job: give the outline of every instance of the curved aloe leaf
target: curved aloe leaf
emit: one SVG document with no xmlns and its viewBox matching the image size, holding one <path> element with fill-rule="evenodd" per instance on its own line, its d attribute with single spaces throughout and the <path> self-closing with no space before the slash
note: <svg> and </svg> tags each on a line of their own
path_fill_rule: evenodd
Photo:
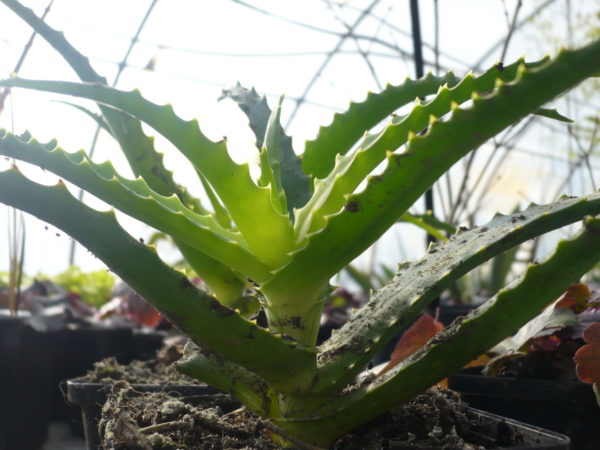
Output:
<svg viewBox="0 0 600 450">
<path fill-rule="evenodd" d="M 58 147 L 49 150 L 35 141 L 23 142 L 11 134 L 4 134 L 0 129 L 0 153 L 5 155 L 38 165 L 60 176 L 125 213 L 159 230 L 169 234 L 176 240 L 181 241 L 228 266 L 238 270 L 257 280 L 264 280 L 270 277 L 269 270 L 245 249 L 245 244 L 241 236 L 219 226 L 212 216 L 203 216 L 195 213 L 184 206 L 176 196 L 164 197 L 152 191 L 142 179 L 133 180 L 125 179 L 117 173 L 109 162 L 99 165 L 91 162 L 83 151 L 69 154 Z"/>
<path fill-rule="evenodd" d="M 581 198 L 566 198 L 547 205 L 533 205 L 522 212 L 507 216 L 498 215 L 487 224 L 453 235 L 450 240 L 431 247 L 429 253 L 420 260 L 402 265 L 391 283 L 372 295 L 367 305 L 355 313 L 347 323 L 319 348 L 319 358 L 320 372 L 318 389 L 327 389 L 345 384 L 365 366 L 375 353 L 405 325 L 409 324 L 426 306 L 454 281 L 487 260 L 527 240 L 574 222 L 587 214 L 600 214 L 600 192 Z"/>
<path fill-rule="evenodd" d="M 169 140 L 188 158 L 195 168 L 211 185 L 226 207 L 235 223 L 255 255 L 270 267 L 275 268 L 280 266 L 288 259 L 286 250 L 291 250 L 294 245 L 293 229 L 288 217 L 277 212 L 271 200 L 271 189 L 258 187 L 252 179 L 247 164 L 237 164 L 229 156 L 225 142 L 214 142 L 205 137 L 200 130 L 196 120 L 186 121 L 178 117 L 169 105 L 159 106 L 143 98 L 138 91 L 123 92 L 103 85 L 15 79 L 0 81 L 0 85 L 37 89 L 87 98 L 117 108 L 135 116 L 155 129 Z"/>
<path fill-rule="evenodd" d="M 430 73 L 426 77 L 419 80 L 407 79 L 402 85 L 396 86 L 389 85 L 380 93 L 369 93 L 365 101 L 357 103 L 351 103 L 348 109 L 343 113 L 336 113 L 330 125 L 321 127 L 316 138 L 306 142 L 302 162 L 304 171 L 316 178 L 325 178 L 334 167 L 336 155 L 344 155 L 349 151 L 365 132 L 373 127 L 386 118 L 396 110 L 420 97 L 424 97 L 436 92 L 438 88 L 446 84 L 453 86 L 460 80 L 451 72 L 442 77 L 437 77 Z"/>
<path fill-rule="evenodd" d="M 450 72 L 443 76 L 439 77 L 429 73 L 423 78 L 416 80 L 407 79 L 403 84 L 396 86 L 388 85 L 381 93 L 369 93 L 365 101 L 358 103 L 351 103 L 348 109 L 343 113 L 336 113 L 331 124 L 320 128 L 318 135 L 315 139 L 306 143 L 302 162 L 304 170 L 315 178 L 325 178 L 334 167 L 336 155 L 345 155 L 361 137 L 363 133 L 372 128 L 400 108 L 418 98 L 423 98 L 434 93 L 443 86 L 453 87 L 460 82 L 460 78 Z M 493 77 L 492 84 L 488 89 L 492 89 L 494 79 L 498 77 L 507 80 L 514 76 L 517 64 L 506 66 L 498 64 L 485 74 Z M 528 67 L 535 67 L 544 61 L 528 63 Z"/>
<path fill-rule="evenodd" d="M 391 226 L 431 185 L 438 178 L 463 156 L 511 124 L 524 117 L 561 93 L 569 89 L 588 77 L 593 76 L 600 68 L 600 42 L 572 51 L 564 50 L 552 61 L 534 69 L 527 69 L 521 64 L 514 82 L 509 83 L 497 82 L 494 90 L 485 96 L 473 95 L 473 103 L 468 109 L 460 109 L 454 104 L 452 115 L 445 121 L 432 121 L 427 133 L 422 136 L 411 135 L 407 150 L 400 154 L 388 154 L 388 166 L 381 175 L 371 177 L 363 192 L 347 196 L 344 210 L 326 218 L 326 226 L 317 233 L 309 235 L 305 247 L 293 254 L 291 262 L 281 269 L 263 288 L 276 294 L 291 289 L 302 289 L 306 283 L 323 284 L 346 264 L 365 250 Z"/>
<path fill-rule="evenodd" d="M 204 351 L 187 343 L 184 355 L 176 364 L 177 370 L 196 378 L 201 379 L 208 384 L 229 393 L 242 402 L 253 411 L 263 416 L 270 417 L 280 415 L 277 399 L 278 394 L 261 379 L 254 374 L 240 366 L 217 357 L 209 352 Z"/>
<path fill-rule="evenodd" d="M 15 168 L 0 173 L 0 201 L 4 203 L 32 214 L 64 231 L 91 251 L 137 292 L 162 313 L 177 327 L 199 345 L 210 349 L 218 355 L 255 372 L 273 386 L 284 390 L 307 384 L 307 378 L 315 373 L 315 356 L 313 352 L 297 347 L 295 343 L 278 338 L 240 316 L 211 297 L 191 285 L 185 276 L 164 264 L 153 249 L 140 243 L 121 228 L 112 212 L 99 212 L 88 207 L 74 198 L 62 183 L 52 186 L 42 186 L 27 179 Z M 252 346 L 246 345 L 249 338 L 254 342 Z"/>
<path fill-rule="evenodd" d="M 185 205 L 200 214 L 208 213 L 199 200 L 189 195 L 186 189 L 174 182 L 172 173 L 163 166 L 162 155 L 155 150 L 153 139 L 146 136 L 142 129 L 140 121 L 122 112 L 99 105 L 111 134 L 119 143 L 134 174 L 143 178 L 154 191 L 164 196 L 177 195 Z M 10 0 L 2 0 L 3 3 L 17 14 L 51 45 L 58 51 L 77 74 L 82 81 L 106 84 L 106 79 L 97 74 L 91 66 L 87 57 L 80 53 L 65 39 L 64 34 L 53 29 L 34 14 L 32 10 L 21 5 L 18 1 Z M 231 289 L 231 280 L 235 277 L 227 267 L 205 255 L 199 254 L 193 260 L 198 261 L 204 261 L 202 276 L 212 280 L 212 288 L 229 298 L 233 296 Z M 226 215 L 214 204 L 217 217 L 224 227 L 228 224 Z M 212 192 L 207 188 L 207 193 L 210 197 Z M 204 185 L 205 180 L 200 177 Z"/>
<path fill-rule="evenodd" d="M 261 170 L 265 174 L 270 173 L 270 176 L 265 177 L 270 181 L 266 185 L 270 184 L 272 188 L 272 192 L 273 202 L 276 206 L 282 215 L 287 211 L 287 199 L 282 184 L 282 156 L 283 150 L 281 146 L 281 140 L 282 128 L 280 122 L 281 107 L 283 100 L 283 96 L 280 98 L 276 107 L 269 118 L 266 129 L 264 144 L 261 150 Z M 268 167 L 267 171 L 263 170 Z"/>
<path fill-rule="evenodd" d="M 442 379 L 453 371 L 457 370 L 538 314 L 540 310 L 556 298 L 583 274 L 595 265 L 600 258 L 600 219 L 590 219 L 585 220 L 584 231 L 572 240 L 561 242 L 552 256 L 542 263 L 530 266 L 526 274 L 513 284 L 499 292 L 495 297 L 461 321 L 455 323 L 435 337 L 421 350 L 404 361 L 384 375 L 328 404 L 314 414 L 314 419 L 306 418 L 296 420 L 280 420 L 278 424 L 309 443 L 320 445 L 327 444 L 345 431 L 388 410 L 395 405 L 411 398 Z"/>
<path fill-rule="evenodd" d="M 203 176 L 199 176 L 201 183 L 206 194 L 213 208 L 215 217 L 220 225 L 226 228 L 232 228 L 231 218 L 227 210 L 223 206 L 220 202 L 215 193 L 213 189 Z"/>
<path fill-rule="evenodd" d="M 415 215 L 408 213 L 404 213 L 398 220 L 398 222 L 410 223 L 418 227 L 427 232 L 427 234 L 434 237 L 438 241 L 445 241 L 448 239 L 444 233 L 449 231 L 452 235 L 455 231 L 454 227 L 450 225 L 433 218 L 431 214 Z"/>
<path fill-rule="evenodd" d="M 172 173 L 163 166 L 162 155 L 155 150 L 153 139 L 145 135 L 139 121 L 127 114 L 99 105 L 103 115 L 110 127 L 111 133 L 119 143 L 134 174 L 143 177 L 151 188 L 158 193 L 165 196 L 176 194 L 186 206 L 202 214 L 207 213 L 199 201 L 188 194 L 186 189 L 176 184 L 173 179 Z M 66 39 L 63 33 L 56 31 L 35 15 L 32 10 L 21 5 L 17 0 L 0 0 L 27 23 L 54 48 L 55 48 L 76 73 L 82 81 L 107 85 L 106 79 L 95 72 L 90 63 L 88 58 L 75 49 Z"/>
<path fill-rule="evenodd" d="M 311 195 L 310 180 L 302 170 L 300 158 L 294 152 L 291 138 L 286 135 L 279 124 L 279 147 L 281 151 L 281 172 L 282 186 L 285 193 L 289 213 L 293 216 L 293 208 L 299 208 L 306 204 Z M 265 144 L 265 137 L 268 124 L 272 113 L 264 97 L 260 97 L 254 89 L 250 90 L 243 87 L 238 83 L 234 88 L 223 91 L 223 96 L 232 99 L 247 116 L 251 128 L 257 139 L 257 148 L 262 149 Z"/>
<path fill-rule="evenodd" d="M 229 89 L 224 89 L 219 100 L 228 98 L 235 102 L 237 106 L 241 109 L 248 119 L 250 127 L 256 138 L 256 145 L 257 149 L 261 149 L 264 145 L 266 130 L 268 122 L 272 112 L 264 96 L 260 97 L 254 88 L 250 89 L 245 88 L 238 82 L 235 86 Z"/>
<path fill-rule="evenodd" d="M 419 133 L 427 127 L 431 119 L 441 117 L 452 111 L 453 105 L 464 103 L 472 98 L 473 93 L 486 93 L 492 91 L 497 80 L 514 81 L 517 76 L 518 70 L 525 63 L 521 60 L 511 65 L 504 67 L 495 66 L 480 76 L 469 74 L 450 87 L 446 85 L 440 86 L 436 95 L 426 103 L 422 103 L 417 99 L 413 108 L 407 116 L 392 119 L 392 122 L 379 133 L 366 135 L 356 151 L 348 154 L 338 160 L 333 170 L 324 179 L 315 181 L 314 195 L 306 206 L 298 212 L 296 227 L 297 232 L 300 237 L 319 230 L 325 226 L 327 216 L 338 212 L 346 202 L 346 196 L 352 194 L 363 180 L 384 160 L 388 152 L 396 150 L 406 143 L 411 135 Z M 546 59 L 525 65 L 531 70 L 547 63 Z M 408 80 L 409 87 L 416 83 Z"/>
<path fill-rule="evenodd" d="M 243 301 L 244 290 L 246 285 L 241 276 L 226 265 L 220 263 L 206 254 L 180 241 L 174 241 L 185 260 L 208 287 L 221 303 L 232 309 L 238 308 L 239 301 Z"/>
</svg>

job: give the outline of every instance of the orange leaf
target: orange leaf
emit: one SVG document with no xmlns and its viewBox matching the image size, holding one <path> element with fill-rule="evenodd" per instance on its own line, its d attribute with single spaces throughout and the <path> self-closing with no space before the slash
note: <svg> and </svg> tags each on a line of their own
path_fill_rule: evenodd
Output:
<svg viewBox="0 0 600 450">
<path fill-rule="evenodd" d="M 583 339 L 587 344 L 578 349 L 573 358 L 576 365 L 577 374 L 582 381 L 586 383 L 600 383 L 600 322 L 594 322 L 587 327 L 583 334 Z"/>
<path fill-rule="evenodd" d="M 425 312 L 410 328 L 405 331 L 396 345 L 394 350 L 391 355 L 390 361 L 379 374 L 380 375 L 384 373 L 414 353 L 426 344 L 436 333 L 444 328 L 443 324 L 431 316 L 429 313 Z"/>
<path fill-rule="evenodd" d="M 591 296 L 591 292 L 586 284 L 578 283 L 569 287 L 567 291 L 559 301 L 555 304 L 555 308 L 563 308 L 570 309 L 577 313 L 579 313 L 586 309 L 587 305 L 587 299 Z"/>
</svg>

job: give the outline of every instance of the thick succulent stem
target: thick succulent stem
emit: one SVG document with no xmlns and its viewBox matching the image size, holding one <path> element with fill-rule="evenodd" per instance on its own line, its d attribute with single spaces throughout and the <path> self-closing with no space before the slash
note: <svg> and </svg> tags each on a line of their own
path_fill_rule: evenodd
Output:
<svg viewBox="0 0 600 450">
<path fill-rule="evenodd" d="M 322 288 L 306 286 L 302 292 L 283 292 L 276 295 L 270 291 L 264 292 L 266 300 L 264 307 L 267 317 L 270 331 L 276 334 L 280 334 L 292 338 L 304 346 L 309 347 L 315 347 L 323 308 Z"/>
</svg>

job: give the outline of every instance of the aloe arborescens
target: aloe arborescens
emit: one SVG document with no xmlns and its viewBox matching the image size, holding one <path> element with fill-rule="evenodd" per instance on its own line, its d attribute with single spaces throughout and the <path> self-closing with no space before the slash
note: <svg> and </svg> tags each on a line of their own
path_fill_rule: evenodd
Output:
<svg viewBox="0 0 600 450">
<path fill-rule="evenodd" d="M 169 107 L 153 104 L 136 91 L 126 92 L 110 88 L 88 63 L 63 37 L 14 0 L 2 0 L 62 54 L 84 83 L 7 79 L 0 85 L 49 91 L 95 100 L 103 113 L 97 120 L 117 139 L 137 179 L 122 178 L 110 163 L 94 164 L 83 151 L 68 154 L 53 142 L 42 145 L 30 136 L 0 132 L 0 154 L 41 166 L 131 216 L 171 236 L 191 267 L 206 281 L 211 293 L 200 291 L 158 258 L 154 249 L 131 237 L 118 224 L 112 212 L 96 212 L 73 197 L 62 183 L 46 187 L 28 180 L 15 167 L 0 173 L 0 201 L 29 212 L 67 232 L 93 252 L 198 345 L 178 368 L 233 394 L 255 412 L 274 421 L 289 434 L 313 444 L 328 445 L 340 434 L 426 389 L 524 324 L 600 259 L 600 203 L 600 193 L 577 199 L 567 197 L 549 205 L 533 205 L 521 213 L 496 217 L 487 225 L 460 233 L 430 249 L 422 259 L 402 265 L 391 283 L 373 295 L 367 305 L 327 342 L 315 346 L 323 300 L 330 278 L 379 238 L 455 162 L 505 128 L 531 113 L 550 114 L 541 106 L 600 70 L 600 42 L 560 53 L 553 59 L 494 67 L 479 76 L 429 76 L 388 88 L 349 108 L 307 144 L 302 158 L 297 158 L 279 124 L 279 105 L 264 125 L 250 110 L 268 107 L 261 100 L 246 106 L 260 143 L 260 177 L 252 179 L 247 165 L 236 164 L 229 156 L 226 142 L 213 142 L 203 135 L 196 121 L 183 121 Z M 528 239 L 586 217 L 581 234 L 559 244 L 554 254 L 542 263 L 530 267 L 526 274 L 461 322 L 452 326 L 425 348 L 381 376 L 368 379 L 354 389 L 345 389 L 379 349 L 448 285 L 477 265 Z M 211 201 L 211 212 L 174 182 L 149 138 L 142 133 L 142 121 L 171 141 L 193 166 Z M 254 311 L 256 298 L 244 294 L 251 280 L 258 287 L 260 303 L 268 318 L 267 330 L 244 318 Z M 388 125 L 377 133 L 362 135 L 399 108 L 414 101 L 410 114 L 392 117 Z M 370 175 L 384 160 L 387 167 L 378 175 Z"/>
</svg>

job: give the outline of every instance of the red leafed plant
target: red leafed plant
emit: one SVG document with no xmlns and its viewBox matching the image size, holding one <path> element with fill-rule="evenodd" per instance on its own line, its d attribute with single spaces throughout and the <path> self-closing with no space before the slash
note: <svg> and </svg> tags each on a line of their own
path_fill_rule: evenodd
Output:
<svg viewBox="0 0 600 450">
<path fill-rule="evenodd" d="M 576 365 L 577 374 L 582 381 L 586 383 L 593 383 L 594 391 L 600 407 L 600 390 L 599 386 L 600 382 L 600 322 L 594 322 L 587 327 L 583 334 L 583 338 L 586 344 L 579 349 L 575 354 L 573 359 Z"/>
<path fill-rule="evenodd" d="M 389 363 L 383 368 L 379 375 L 383 374 L 398 364 L 421 348 L 438 332 L 444 328 L 443 324 L 426 312 L 409 328 L 405 331 L 400 339 L 397 343 L 391 355 Z"/>
<path fill-rule="evenodd" d="M 587 383 L 595 384 L 594 388 L 598 397 L 598 385 L 600 381 L 600 293 L 591 289 L 585 283 L 573 284 L 562 297 L 552 306 L 543 311 L 540 315 L 521 328 L 512 338 L 507 339 L 489 352 L 495 356 L 486 366 L 484 371 L 486 375 L 540 378 L 556 378 L 571 379 L 575 377 L 575 368 L 580 379 Z M 573 366 L 573 360 L 577 367 Z"/>
</svg>

